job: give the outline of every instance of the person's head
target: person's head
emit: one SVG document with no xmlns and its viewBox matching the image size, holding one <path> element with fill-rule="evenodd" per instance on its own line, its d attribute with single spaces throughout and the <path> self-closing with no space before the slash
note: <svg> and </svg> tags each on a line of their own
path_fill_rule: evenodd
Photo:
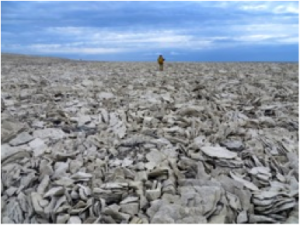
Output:
<svg viewBox="0 0 300 225">
<path fill-rule="evenodd" d="M 159 57 L 162 57 L 162 55 L 159 55 Z"/>
</svg>

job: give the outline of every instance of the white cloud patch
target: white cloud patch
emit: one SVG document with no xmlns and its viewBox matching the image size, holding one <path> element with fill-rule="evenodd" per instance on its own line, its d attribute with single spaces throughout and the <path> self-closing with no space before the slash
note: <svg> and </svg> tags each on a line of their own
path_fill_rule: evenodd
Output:
<svg viewBox="0 0 300 225">
<path fill-rule="evenodd" d="M 235 38 L 234 39 L 238 41 L 261 41 L 269 39 L 273 37 L 272 35 L 263 35 L 257 34 L 259 35 L 253 35 L 243 36 Z"/>
<path fill-rule="evenodd" d="M 174 44 L 179 43 L 186 42 L 190 40 L 191 36 L 187 35 L 179 34 L 178 31 L 170 30 L 164 30 L 158 31 L 154 30 L 148 31 L 115 31 L 103 29 L 96 28 L 74 27 L 55 27 L 53 28 L 49 28 L 46 30 L 50 33 L 54 33 L 60 36 L 64 36 L 66 37 L 84 41 L 89 41 L 89 43 L 100 44 L 112 43 L 116 44 L 123 43 L 127 44 L 134 43 L 149 43 L 158 44 L 167 43 Z"/>
<path fill-rule="evenodd" d="M 34 44 L 30 45 L 10 44 L 6 44 L 2 47 L 9 47 L 9 49 L 14 50 L 22 49 L 26 52 L 35 53 L 53 53 L 68 54 L 72 53 L 77 54 L 108 54 L 126 52 L 127 50 L 128 49 L 120 48 L 112 48 L 82 47 L 74 47 L 78 44 L 75 43 L 71 44 L 65 44 L 67 45 L 59 44 Z"/>
<path fill-rule="evenodd" d="M 297 14 L 299 13 L 299 9 L 298 2 L 276 2 L 270 1 L 266 2 L 260 1 L 239 1 L 241 2 L 236 2 L 232 4 L 222 4 L 225 6 L 242 10 L 250 12 L 259 12 L 264 13 L 262 12 L 268 13 L 279 14 L 288 13 L 293 14 Z"/>
<path fill-rule="evenodd" d="M 177 55 L 182 55 L 178 52 L 172 51 L 171 50 L 170 55 L 176 56 Z"/>
<path fill-rule="evenodd" d="M 43 53 L 55 53 L 68 54 L 72 53 L 81 54 L 105 54 L 118 53 L 126 51 L 126 49 L 118 48 L 104 48 L 94 47 L 96 48 L 89 47 L 91 48 L 83 47 L 70 47 L 59 44 L 34 44 L 36 45 L 32 45 L 28 46 L 28 49 L 38 52 Z"/>
<path fill-rule="evenodd" d="M 71 39 L 76 40 L 76 43 L 80 43 L 84 46 L 102 47 L 107 46 L 127 49 L 127 51 L 138 50 L 143 50 L 159 48 L 162 49 L 172 48 L 176 49 L 189 48 L 198 48 L 208 47 L 211 42 L 206 40 L 201 40 L 197 37 L 184 32 L 183 30 L 159 30 L 135 31 L 115 31 L 103 29 L 94 28 L 76 27 L 56 27 L 52 28 L 48 28 L 47 31 L 50 34 L 54 34 L 58 36 L 61 36 L 67 39 Z"/>
<path fill-rule="evenodd" d="M 260 4 L 262 5 L 245 5 L 240 7 L 240 9 L 250 11 L 260 11 L 268 9 L 268 6 L 264 4 Z"/>
<path fill-rule="evenodd" d="M 247 26 L 241 25 L 236 25 L 228 26 L 225 33 L 221 35 L 202 36 L 201 33 L 204 30 L 200 28 L 198 33 L 196 29 L 191 30 L 187 29 L 183 30 L 150 30 L 144 31 L 140 30 L 135 32 L 133 31 L 116 31 L 98 28 L 80 27 L 51 27 L 46 29 L 46 33 L 64 40 L 63 43 L 41 44 L 33 44 L 22 47 L 31 51 L 39 53 L 53 53 L 68 54 L 72 53 L 81 54 L 112 54 L 125 52 L 144 51 L 150 51 L 153 49 L 172 49 L 169 55 L 179 55 L 178 50 L 197 50 L 219 48 L 228 46 L 232 46 L 232 42 L 235 42 L 236 46 L 249 43 L 258 44 L 274 44 L 278 43 L 285 44 L 298 43 L 298 25 L 294 24 L 289 25 L 279 24 L 252 24 Z"/>
<path fill-rule="evenodd" d="M 278 39 L 277 42 L 280 43 L 289 44 L 293 44 L 298 43 L 299 40 L 298 37 L 283 37 L 285 38 Z"/>
<path fill-rule="evenodd" d="M 297 5 L 293 5 L 289 4 L 291 5 L 281 5 L 274 8 L 273 12 L 276 13 L 286 13 L 299 14 L 299 9 Z"/>
</svg>

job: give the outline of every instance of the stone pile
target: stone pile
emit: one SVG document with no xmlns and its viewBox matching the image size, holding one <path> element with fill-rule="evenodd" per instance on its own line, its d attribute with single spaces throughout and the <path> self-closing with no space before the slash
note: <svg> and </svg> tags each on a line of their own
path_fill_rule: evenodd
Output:
<svg viewBox="0 0 300 225">
<path fill-rule="evenodd" d="M 294 223 L 298 223 L 298 185 L 299 181 L 298 138 L 298 64 L 252 63 L 169 63 L 164 72 L 158 72 L 155 63 L 130 63 L 80 62 L 64 60 L 51 61 L 8 57 L 4 55 L 2 63 L 1 124 L 1 191 L 2 223 Z"/>
</svg>

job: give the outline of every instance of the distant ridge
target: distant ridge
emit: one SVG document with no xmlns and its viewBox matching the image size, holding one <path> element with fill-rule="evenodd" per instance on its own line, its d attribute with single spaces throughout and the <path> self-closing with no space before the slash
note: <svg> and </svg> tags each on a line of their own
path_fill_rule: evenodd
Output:
<svg viewBox="0 0 300 225">
<path fill-rule="evenodd" d="M 22 60 L 22 62 L 39 64 L 40 63 L 51 63 L 68 62 L 73 61 L 75 60 L 64 58 L 47 56 L 31 55 L 22 54 L 8 53 L 1 53 L 1 63 L 6 62 L 4 63 L 14 64 L 18 64 L 20 63 L 19 60 Z"/>
</svg>

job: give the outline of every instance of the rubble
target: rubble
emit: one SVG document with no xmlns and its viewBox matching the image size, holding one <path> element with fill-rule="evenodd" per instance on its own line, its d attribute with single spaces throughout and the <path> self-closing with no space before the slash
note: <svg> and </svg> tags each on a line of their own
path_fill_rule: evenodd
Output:
<svg viewBox="0 0 300 225">
<path fill-rule="evenodd" d="M 2 76 L 1 117 L 1 177 L 2 223 L 222 223 L 299 223 L 298 206 L 299 185 L 298 118 L 298 64 L 280 63 L 167 63 L 163 72 L 157 72 L 155 63 L 76 62 L 76 61 L 45 58 L 15 58 L 2 56 L 2 67 L 6 68 Z M 278 67 L 282 73 L 277 73 Z"/>
</svg>

